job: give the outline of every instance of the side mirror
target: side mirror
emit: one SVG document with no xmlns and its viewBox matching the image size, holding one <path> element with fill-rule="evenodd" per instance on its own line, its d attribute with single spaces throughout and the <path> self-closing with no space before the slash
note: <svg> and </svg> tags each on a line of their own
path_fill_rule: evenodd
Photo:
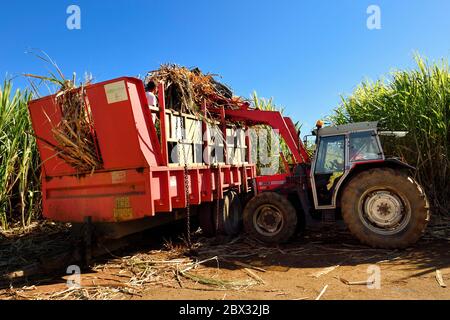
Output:
<svg viewBox="0 0 450 320">
<path fill-rule="evenodd" d="M 306 135 L 305 137 L 304 135 L 303 143 L 305 147 L 308 151 L 314 151 L 316 147 L 316 143 L 317 137 L 314 135 Z"/>
</svg>

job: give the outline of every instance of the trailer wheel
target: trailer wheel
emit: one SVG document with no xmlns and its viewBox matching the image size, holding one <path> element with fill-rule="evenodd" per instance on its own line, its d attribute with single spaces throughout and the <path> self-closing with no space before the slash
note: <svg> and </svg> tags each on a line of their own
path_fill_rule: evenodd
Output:
<svg viewBox="0 0 450 320">
<path fill-rule="evenodd" d="M 199 210 L 198 214 L 200 227 L 202 230 L 204 236 L 207 237 L 214 237 L 216 234 L 216 225 L 212 209 L 212 204 L 210 203 L 204 203 L 199 206 Z"/>
<path fill-rule="evenodd" d="M 282 243 L 288 241 L 296 232 L 298 220 L 297 217 L 297 213 L 295 209 L 288 199 L 276 193 L 267 192 L 259 194 L 249 201 L 244 211 L 244 223 L 245 229 L 249 234 L 257 239 L 267 243 Z"/>
<path fill-rule="evenodd" d="M 378 248 L 405 248 L 417 242 L 425 230 L 430 218 L 428 201 L 425 194 L 419 184 L 405 173 L 387 168 L 377 168 L 360 173 L 351 180 L 344 190 L 341 201 L 343 218 L 351 233 L 363 243 Z"/>
<path fill-rule="evenodd" d="M 237 192 L 233 191 L 230 191 L 226 193 L 224 198 L 219 201 L 215 201 L 213 206 L 213 210 L 214 222 L 217 215 L 217 221 L 218 233 L 223 235 L 230 236 L 236 236 L 241 232 L 242 228 L 242 217 L 243 211 L 241 201 Z"/>
</svg>

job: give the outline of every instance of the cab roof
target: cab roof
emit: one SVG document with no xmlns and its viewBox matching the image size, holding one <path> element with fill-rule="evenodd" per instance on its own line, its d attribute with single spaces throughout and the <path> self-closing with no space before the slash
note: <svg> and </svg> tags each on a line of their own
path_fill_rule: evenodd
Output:
<svg viewBox="0 0 450 320">
<path fill-rule="evenodd" d="M 377 131 L 378 129 L 378 122 L 362 122 L 358 123 L 353 123 L 344 125 L 332 126 L 322 128 L 319 130 L 314 130 L 315 135 L 323 136 L 334 135 L 345 134 L 353 132 L 364 131 Z"/>
</svg>

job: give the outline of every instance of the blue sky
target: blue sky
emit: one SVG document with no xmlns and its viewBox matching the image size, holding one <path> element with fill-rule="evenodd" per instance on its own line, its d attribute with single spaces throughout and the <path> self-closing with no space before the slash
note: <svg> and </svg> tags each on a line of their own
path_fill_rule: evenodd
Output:
<svg viewBox="0 0 450 320">
<path fill-rule="evenodd" d="M 377 78 L 395 68 L 414 67 L 413 54 L 416 50 L 430 59 L 448 58 L 450 54 L 450 0 L 317 0 L 313 1 L 217 0 L 186 1 L 140 0 L 89 1 L 85 0 L 44 0 L 40 1 L 3 1 L 0 16 L 0 36 L 2 43 L 0 50 L 0 78 L 28 73 L 46 74 L 47 65 L 24 51 L 32 49 L 44 50 L 57 62 L 65 74 L 91 72 L 97 82 L 125 75 L 134 76 L 157 68 L 159 64 L 171 62 L 189 66 L 198 66 L 204 71 L 220 74 L 237 94 L 248 97 L 254 89 L 263 97 L 273 97 L 278 105 L 284 106 L 291 117 L 305 124 L 305 129 L 310 129 L 318 119 L 330 113 L 339 103 L 341 94 L 350 93 L 363 78 Z M 71 3 L 81 7 L 81 30 L 68 30 L 66 9 Z M 377 4 L 381 9 L 381 30 L 369 30 L 366 26 L 368 5 Z M 26 87 L 26 82 L 21 76 L 15 79 L 16 87 Z"/>
</svg>

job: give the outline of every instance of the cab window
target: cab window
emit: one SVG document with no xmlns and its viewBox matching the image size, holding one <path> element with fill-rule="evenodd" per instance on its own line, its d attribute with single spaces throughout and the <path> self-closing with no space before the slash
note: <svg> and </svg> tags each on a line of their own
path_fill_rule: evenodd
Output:
<svg viewBox="0 0 450 320">
<path fill-rule="evenodd" d="M 332 174 L 338 172 L 343 172 L 345 168 L 345 136 L 334 136 L 321 138 L 316 166 L 315 173 L 318 174 Z"/>
<path fill-rule="evenodd" d="M 377 160 L 382 159 L 382 155 L 375 133 L 371 131 L 366 132 L 362 132 L 354 133 L 350 134 L 349 145 L 349 156 L 350 162 L 354 162 L 372 160 Z"/>
</svg>

